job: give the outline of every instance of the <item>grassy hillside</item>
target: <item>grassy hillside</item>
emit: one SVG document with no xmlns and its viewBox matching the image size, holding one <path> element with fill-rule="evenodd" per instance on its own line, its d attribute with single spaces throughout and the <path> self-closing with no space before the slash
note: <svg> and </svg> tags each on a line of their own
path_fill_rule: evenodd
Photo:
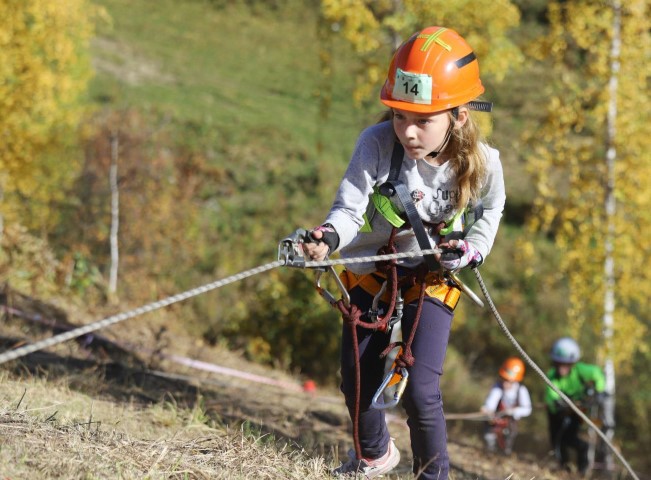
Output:
<svg viewBox="0 0 651 480">
<path fill-rule="evenodd" d="M 152 143 L 134 152 L 134 158 L 153 158 L 160 149 L 173 150 L 165 155 L 198 157 L 217 170 L 217 180 L 209 179 L 191 206 L 201 220 L 189 226 L 193 232 L 186 245 L 194 244 L 195 264 L 174 262 L 175 276 L 189 286 L 213 275 L 223 276 L 272 258 L 277 241 L 299 226 L 309 226 L 322 221 L 361 128 L 373 122 L 383 107 L 376 100 L 361 108 L 351 105 L 354 66 L 348 49 L 334 41 L 332 82 L 326 86 L 319 63 L 316 4 L 295 1 L 273 2 L 214 2 L 203 0 L 156 2 L 155 9 L 148 1 L 101 0 L 112 21 L 102 24 L 92 50 L 97 73 L 90 90 L 93 98 L 106 109 L 139 109 L 155 117 L 140 129 L 169 130 L 167 143 Z M 512 85 L 489 86 L 490 97 L 498 102 L 494 138 L 502 153 L 510 196 L 504 222 L 519 228 L 533 190 L 524 172 L 517 130 L 530 118 L 520 96 L 507 95 L 517 89 Z M 241 314 L 225 312 L 203 326 L 214 339 L 220 336 L 225 325 L 241 324 L 244 318 L 263 313 L 250 311 L 253 298 L 233 305 Z M 305 305 L 305 294 L 295 304 L 276 308 L 280 311 L 305 311 L 325 315 L 319 300 Z M 252 288 L 258 289 L 257 302 L 271 303 L 279 287 L 268 292 L 257 281 L 240 294 L 246 297 Z M 493 255 L 509 257 L 517 232 L 505 239 L 501 233 Z M 298 292 L 296 284 L 305 278 L 285 272 L 273 281 L 292 285 L 286 292 Z M 221 303 L 208 301 L 199 307 L 203 323 Z M 329 97 L 327 117 L 321 114 L 322 94 Z M 514 77 L 518 86 L 527 82 L 524 77 Z M 178 216 L 187 215 L 180 203 Z M 327 350 L 336 355 L 336 343 Z"/>
<path fill-rule="evenodd" d="M 212 2 L 205 0 L 151 2 L 147 1 L 101 0 L 112 20 L 101 27 L 93 49 L 97 75 L 92 86 L 92 96 L 114 107 L 153 108 L 170 117 L 172 122 L 192 124 L 203 141 L 223 141 L 233 144 L 263 144 L 273 151 L 295 143 L 313 154 L 317 138 L 323 138 L 325 145 L 324 157 L 344 162 L 361 122 L 367 120 L 368 114 L 348 107 L 353 80 L 341 56 L 333 73 L 334 85 L 330 117 L 326 119 L 319 118 L 320 79 L 316 11 L 309 3 L 294 1 L 263 4 L 258 8 L 246 2 Z"/>
</svg>

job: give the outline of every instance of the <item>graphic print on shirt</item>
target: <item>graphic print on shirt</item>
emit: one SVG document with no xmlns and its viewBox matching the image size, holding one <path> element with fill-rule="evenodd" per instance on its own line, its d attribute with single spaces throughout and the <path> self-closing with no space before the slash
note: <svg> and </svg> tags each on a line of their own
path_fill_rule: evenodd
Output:
<svg viewBox="0 0 651 480">
<path fill-rule="evenodd" d="M 448 219 L 454 215 L 459 195 L 459 190 L 450 190 L 438 188 L 432 193 L 432 200 L 429 204 L 427 214 L 433 219 L 439 221 Z"/>
<path fill-rule="evenodd" d="M 412 191 L 410 195 L 414 204 L 418 204 L 425 197 L 425 193 L 418 189 Z"/>
</svg>

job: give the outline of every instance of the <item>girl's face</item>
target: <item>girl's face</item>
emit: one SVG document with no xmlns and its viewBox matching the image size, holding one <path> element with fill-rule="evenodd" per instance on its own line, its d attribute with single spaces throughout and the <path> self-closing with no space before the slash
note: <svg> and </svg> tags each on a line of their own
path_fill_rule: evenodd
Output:
<svg viewBox="0 0 651 480">
<path fill-rule="evenodd" d="M 448 131 L 452 120 L 450 115 L 447 111 L 434 113 L 418 113 L 397 109 L 393 109 L 393 125 L 396 135 L 403 146 L 409 158 L 414 159 L 425 159 L 431 152 L 440 150 L 444 145 Z M 465 121 L 467 113 L 464 109 L 460 109 L 458 120 L 456 122 L 457 126 L 462 125 Z"/>
</svg>

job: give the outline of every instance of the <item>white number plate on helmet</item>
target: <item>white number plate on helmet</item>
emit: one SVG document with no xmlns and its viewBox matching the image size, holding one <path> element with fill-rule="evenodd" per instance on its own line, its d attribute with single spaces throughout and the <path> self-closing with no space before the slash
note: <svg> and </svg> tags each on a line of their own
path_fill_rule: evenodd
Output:
<svg viewBox="0 0 651 480">
<path fill-rule="evenodd" d="M 403 71 L 397 67 L 392 97 L 396 100 L 400 100 L 412 103 L 430 105 L 432 100 L 431 96 L 432 88 L 432 79 L 430 75 L 424 74 L 412 73 Z"/>
</svg>

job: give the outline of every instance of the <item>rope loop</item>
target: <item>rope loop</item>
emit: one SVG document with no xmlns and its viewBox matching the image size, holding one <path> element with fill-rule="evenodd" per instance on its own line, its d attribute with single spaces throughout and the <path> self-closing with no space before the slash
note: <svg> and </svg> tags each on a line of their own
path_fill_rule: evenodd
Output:
<svg viewBox="0 0 651 480">
<path fill-rule="evenodd" d="M 405 368 L 413 366 L 415 359 L 412 354 L 410 346 L 406 345 L 404 341 L 391 342 L 380 354 L 380 358 L 385 358 L 394 348 L 400 347 L 401 349 L 396 356 L 394 362 L 397 367 Z"/>
<path fill-rule="evenodd" d="M 396 267 L 397 263 L 396 259 L 388 259 L 390 260 L 378 261 L 375 264 L 377 271 L 387 275 L 390 273 L 391 269 Z M 377 250 L 377 255 L 380 256 L 397 253 L 397 249 L 392 245 L 386 245 Z"/>
<path fill-rule="evenodd" d="M 393 227 L 387 244 L 379 248 L 377 252 L 379 256 L 392 254 L 396 254 L 397 250 L 394 243 L 395 236 L 398 230 L 397 228 Z M 396 268 L 397 263 L 396 259 L 388 259 L 384 260 L 375 262 L 376 270 L 388 276 L 392 269 Z"/>
<path fill-rule="evenodd" d="M 398 347 L 404 347 L 404 342 L 400 341 L 390 343 L 380 354 L 379 357 L 382 358 L 386 358 L 389 353 L 393 350 Z"/>
</svg>

